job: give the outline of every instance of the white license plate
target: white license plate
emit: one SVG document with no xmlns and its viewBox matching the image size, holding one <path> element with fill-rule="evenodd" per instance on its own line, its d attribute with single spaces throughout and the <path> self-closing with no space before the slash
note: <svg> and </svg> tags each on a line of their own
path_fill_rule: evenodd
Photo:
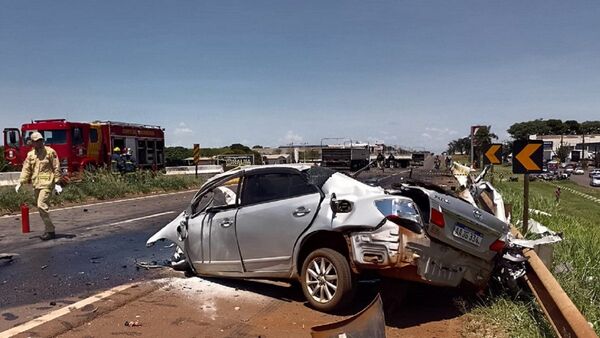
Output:
<svg viewBox="0 0 600 338">
<path fill-rule="evenodd" d="M 482 234 L 463 225 L 459 223 L 457 223 L 454 228 L 453 233 L 454 236 L 463 239 L 463 240 L 479 247 L 481 244 L 483 238 Z"/>
</svg>

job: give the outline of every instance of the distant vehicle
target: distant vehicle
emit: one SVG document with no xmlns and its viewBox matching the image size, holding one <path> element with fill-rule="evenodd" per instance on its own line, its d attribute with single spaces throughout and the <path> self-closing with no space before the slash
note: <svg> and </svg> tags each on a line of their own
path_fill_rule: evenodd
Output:
<svg viewBox="0 0 600 338">
<path fill-rule="evenodd" d="M 164 168 L 164 132 L 161 127 L 155 126 L 109 121 L 82 122 L 71 122 L 64 119 L 49 119 L 47 120 L 36 120 L 30 123 L 23 124 L 20 129 L 16 128 L 4 128 L 4 154 L 6 161 L 16 168 L 20 168 L 28 153 L 32 149 L 29 137 L 34 132 L 40 132 L 44 137 L 45 143 L 53 148 L 58 154 L 63 175 L 68 175 L 85 169 L 90 170 L 103 166 L 110 166 L 112 150 L 117 147 L 122 150 L 126 148 L 131 150 L 132 158 L 140 168 Z"/>
<path fill-rule="evenodd" d="M 600 175 L 600 169 L 594 169 L 589 172 L 589 177 L 592 178 L 593 176 Z"/>
<path fill-rule="evenodd" d="M 573 172 L 573 174 L 578 175 L 582 175 L 584 174 L 584 170 L 581 168 L 580 167 L 576 168 Z"/>
<path fill-rule="evenodd" d="M 337 170 L 347 170 L 356 171 L 367 166 L 370 158 L 369 147 L 367 144 L 358 144 L 349 143 L 341 145 L 334 145 L 322 146 L 321 153 L 322 166 L 325 167 Z"/>
<path fill-rule="evenodd" d="M 568 174 L 572 174 L 574 170 L 574 168 L 573 167 L 569 165 L 569 166 L 566 167 L 565 172 Z"/>
<path fill-rule="evenodd" d="M 553 172 L 557 172 L 559 168 L 559 166 L 558 162 L 554 161 L 551 161 L 547 163 L 547 167 L 548 171 Z"/>
<path fill-rule="evenodd" d="M 593 176 L 590 181 L 590 186 L 596 187 L 600 187 L 600 175 L 595 175 L 597 176 Z"/>
<path fill-rule="evenodd" d="M 413 153 L 412 156 L 412 165 L 415 166 L 422 166 L 424 165 L 425 157 L 425 153 Z"/>
</svg>

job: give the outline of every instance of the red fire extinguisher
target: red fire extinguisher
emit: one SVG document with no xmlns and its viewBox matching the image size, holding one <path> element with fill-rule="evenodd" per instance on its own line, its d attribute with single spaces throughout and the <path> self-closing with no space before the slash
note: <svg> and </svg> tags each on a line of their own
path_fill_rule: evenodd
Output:
<svg viewBox="0 0 600 338">
<path fill-rule="evenodd" d="M 21 216 L 22 224 L 22 233 L 28 233 L 30 232 L 29 215 L 29 206 L 25 203 L 24 202 L 21 206 L 21 210 L 22 218 Z"/>
</svg>

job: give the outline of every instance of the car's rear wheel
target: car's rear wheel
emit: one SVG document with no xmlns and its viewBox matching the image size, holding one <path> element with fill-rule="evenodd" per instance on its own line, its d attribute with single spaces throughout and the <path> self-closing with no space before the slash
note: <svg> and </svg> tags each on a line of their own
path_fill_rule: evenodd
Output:
<svg viewBox="0 0 600 338">
<path fill-rule="evenodd" d="M 337 251 L 327 248 L 322 248 L 314 251 L 305 259 L 302 269 L 301 278 L 301 283 L 303 292 L 310 305 L 320 311 L 328 312 L 342 309 L 345 306 L 352 300 L 354 293 L 354 283 L 352 274 L 348 263 L 344 256 Z"/>
</svg>

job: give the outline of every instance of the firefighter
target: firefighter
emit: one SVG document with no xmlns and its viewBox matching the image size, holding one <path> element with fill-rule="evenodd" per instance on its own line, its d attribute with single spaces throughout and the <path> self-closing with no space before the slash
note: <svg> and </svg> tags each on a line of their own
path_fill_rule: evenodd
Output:
<svg viewBox="0 0 600 338">
<path fill-rule="evenodd" d="M 18 183 L 15 189 L 17 193 L 22 185 L 30 182 L 33 186 L 38 210 L 41 217 L 45 225 L 45 232 L 40 238 L 43 240 L 55 239 L 55 228 L 49 216 L 49 198 L 53 189 L 59 195 L 62 191 L 62 187 L 57 183 L 61 180 L 60 163 L 57 153 L 51 148 L 44 145 L 44 137 L 38 132 L 33 132 L 30 137 L 34 148 L 27 154 Z"/>
<path fill-rule="evenodd" d="M 111 156 L 111 168 L 113 173 L 119 173 L 123 172 L 124 168 L 124 163 L 123 158 L 121 154 L 121 150 L 119 147 L 115 147 Z"/>
<path fill-rule="evenodd" d="M 136 164 L 134 159 L 133 159 L 131 150 L 130 148 L 126 148 L 123 157 L 124 155 L 124 170 L 126 173 L 131 172 L 135 172 L 136 168 Z"/>
</svg>

